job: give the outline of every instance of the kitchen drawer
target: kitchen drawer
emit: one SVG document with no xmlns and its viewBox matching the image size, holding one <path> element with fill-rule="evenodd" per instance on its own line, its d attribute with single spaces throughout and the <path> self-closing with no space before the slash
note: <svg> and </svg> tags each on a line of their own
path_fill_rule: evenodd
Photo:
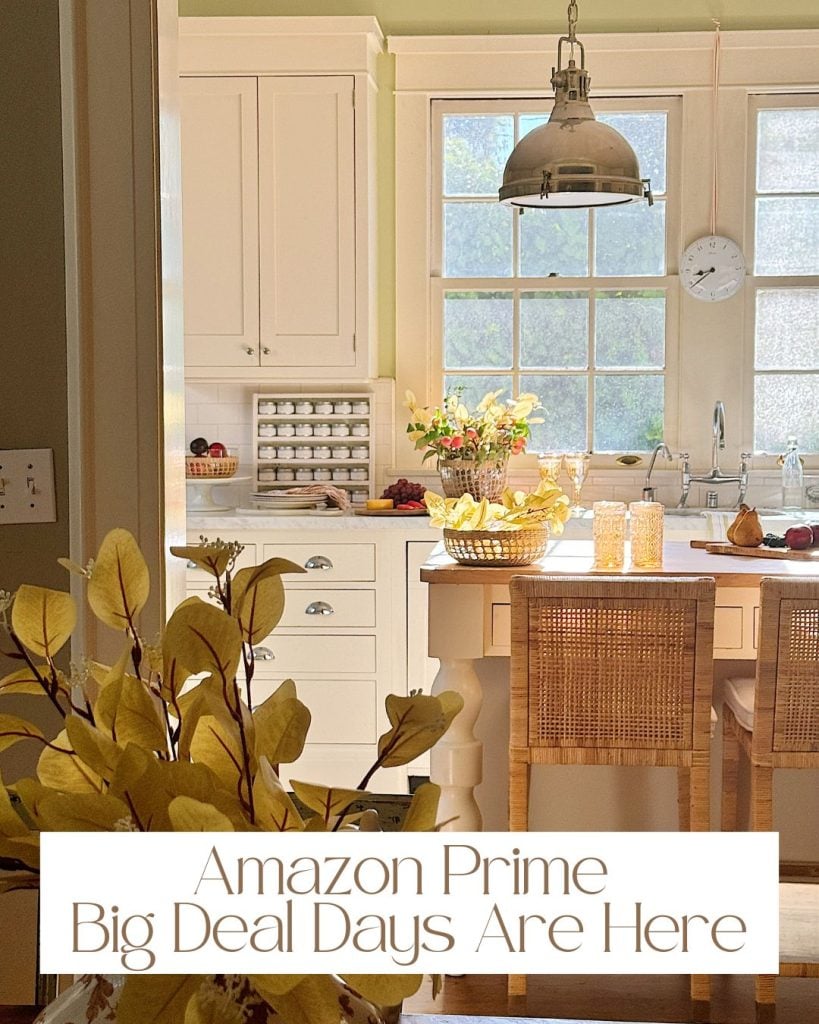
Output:
<svg viewBox="0 0 819 1024">
<path fill-rule="evenodd" d="M 375 581 L 375 544 L 362 544 L 311 543 L 307 544 L 264 544 L 264 559 L 283 557 L 305 567 L 308 573 L 287 577 L 287 582 L 309 583 L 317 579 L 323 582 L 340 582 Z M 308 568 L 308 562 L 313 566 Z"/>
<path fill-rule="evenodd" d="M 308 743 L 301 757 L 292 764 L 281 764 L 279 773 L 282 783 L 288 788 L 292 779 L 343 788 L 356 788 L 377 757 L 377 751 L 374 745 L 351 744 L 346 746 L 342 744 L 325 745 Z M 374 774 L 367 788 L 370 793 L 407 793 L 407 770 L 403 767 L 378 769 Z"/>
<path fill-rule="evenodd" d="M 289 587 L 286 591 L 285 609 L 279 628 L 335 629 L 340 628 L 373 628 L 376 623 L 375 591 L 371 589 L 360 590 L 296 588 Z"/>
<path fill-rule="evenodd" d="M 186 583 L 188 587 L 196 590 L 203 587 L 206 589 L 214 583 L 214 577 L 201 568 L 188 566 L 186 573 Z M 236 561 L 236 569 L 257 565 L 257 546 L 253 544 L 246 544 Z M 188 546 L 196 546 L 194 542 Z"/>
<path fill-rule="evenodd" d="M 333 674 L 370 674 L 376 671 L 376 638 L 371 635 L 286 634 L 277 629 L 259 645 L 271 650 L 275 659 L 268 661 L 256 661 L 256 676 L 269 678 L 292 676 L 298 685 L 299 677 L 315 672 Z"/>
<path fill-rule="evenodd" d="M 407 584 L 420 584 L 420 569 L 428 560 L 432 552 L 439 542 L 438 538 L 428 541 L 412 541 L 407 543 Z"/>
<path fill-rule="evenodd" d="M 312 719 L 308 737 L 309 744 L 366 743 L 374 744 L 378 738 L 376 728 L 376 680 L 313 680 L 300 678 L 295 681 L 299 699 L 310 709 Z M 253 704 L 258 707 L 278 686 L 285 677 L 280 675 L 275 679 L 260 679 L 253 684 Z"/>
</svg>

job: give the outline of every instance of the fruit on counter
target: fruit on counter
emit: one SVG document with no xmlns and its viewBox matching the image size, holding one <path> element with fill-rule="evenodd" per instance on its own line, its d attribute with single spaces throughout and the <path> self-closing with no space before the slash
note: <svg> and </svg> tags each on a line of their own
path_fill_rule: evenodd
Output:
<svg viewBox="0 0 819 1024">
<path fill-rule="evenodd" d="M 209 455 L 213 458 L 225 458 L 227 455 L 227 450 L 225 445 L 217 441 L 211 443 L 209 446 Z"/>
<path fill-rule="evenodd" d="M 785 548 L 788 546 L 784 537 L 770 533 L 764 536 L 763 541 L 764 545 L 770 548 Z"/>
<path fill-rule="evenodd" d="M 394 501 L 390 498 L 385 499 L 381 498 L 379 499 L 368 499 L 366 502 L 366 508 L 370 510 L 389 510 L 394 508 Z"/>
<path fill-rule="evenodd" d="M 813 531 L 811 527 L 807 526 L 795 526 L 788 529 L 785 534 L 785 540 L 789 548 L 793 550 L 803 550 L 812 546 L 813 542 Z"/>
<path fill-rule="evenodd" d="M 382 498 L 391 499 L 397 504 L 408 503 L 412 501 L 418 502 L 422 502 L 426 488 L 421 484 L 408 481 L 406 478 L 401 478 L 395 483 L 387 487 L 382 494 Z"/>
<path fill-rule="evenodd" d="M 813 546 L 819 546 L 819 524 L 809 524 L 812 531 L 813 537 Z"/>
<path fill-rule="evenodd" d="M 751 509 L 745 505 L 741 505 L 739 514 L 729 528 L 727 534 L 729 541 L 737 546 L 746 547 L 759 547 L 763 542 L 763 533 L 758 515 L 755 509 Z"/>
<path fill-rule="evenodd" d="M 396 506 L 397 510 L 410 511 L 426 511 L 426 505 L 422 502 L 412 500 L 407 502 L 401 503 Z"/>
<path fill-rule="evenodd" d="M 196 456 L 203 456 L 207 454 L 209 449 L 209 443 L 204 437 L 198 437 L 191 441 L 190 446 L 190 451 Z"/>
</svg>

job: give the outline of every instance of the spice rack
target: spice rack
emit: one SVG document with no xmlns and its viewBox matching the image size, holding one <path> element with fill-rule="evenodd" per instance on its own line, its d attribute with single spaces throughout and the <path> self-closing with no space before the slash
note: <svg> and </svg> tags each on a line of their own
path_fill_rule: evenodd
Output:
<svg viewBox="0 0 819 1024">
<path fill-rule="evenodd" d="M 319 483 L 331 485 L 349 491 L 353 504 L 362 504 L 373 495 L 374 475 L 373 396 L 371 392 L 349 393 L 262 393 L 253 395 L 254 481 L 258 490 L 279 490 Z"/>
</svg>

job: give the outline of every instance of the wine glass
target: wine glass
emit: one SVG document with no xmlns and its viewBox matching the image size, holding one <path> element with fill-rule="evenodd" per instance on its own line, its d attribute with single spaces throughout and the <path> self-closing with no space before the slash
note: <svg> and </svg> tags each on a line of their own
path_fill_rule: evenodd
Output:
<svg viewBox="0 0 819 1024">
<path fill-rule="evenodd" d="M 580 503 L 581 491 L 588 472 L 590 457 L 589 453 L 580 452 L 566 454 L 563 461 L 573 487 L 573 498 L 571 508 L 571 516 L 580 517 L 586 510 Z"/>
<path fill-rule="evenodd" d="M 555 484 L 562 468 L 564 457 L 562 453 L 554 452 L 546 452 L 538 455 L 538 462 L 541 480 L 547 480 Z"/>
</svg>

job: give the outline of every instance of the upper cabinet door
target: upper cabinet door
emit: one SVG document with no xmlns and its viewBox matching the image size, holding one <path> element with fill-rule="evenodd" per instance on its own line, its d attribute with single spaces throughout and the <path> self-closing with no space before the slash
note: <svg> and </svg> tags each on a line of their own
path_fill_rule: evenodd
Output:
<svg viewBox="0 0 819 1024">
<path fill-rule="evenodd" d="M 259 78 L 259 215 L 261 340 L 261 365 L 314 369 L 355 367 L 356 281 L 356 244 L 354 78 L 350 76 Z"/>
<path fill-rule="evenodd" d="M 251 367 L 259 365 L 258 151 L 257 120 L 257 81 L 255 77 L 185 78 L 181 80 L 182 170 L 184 269 L 185 366 L 218 367 Z"/>
</svg>

